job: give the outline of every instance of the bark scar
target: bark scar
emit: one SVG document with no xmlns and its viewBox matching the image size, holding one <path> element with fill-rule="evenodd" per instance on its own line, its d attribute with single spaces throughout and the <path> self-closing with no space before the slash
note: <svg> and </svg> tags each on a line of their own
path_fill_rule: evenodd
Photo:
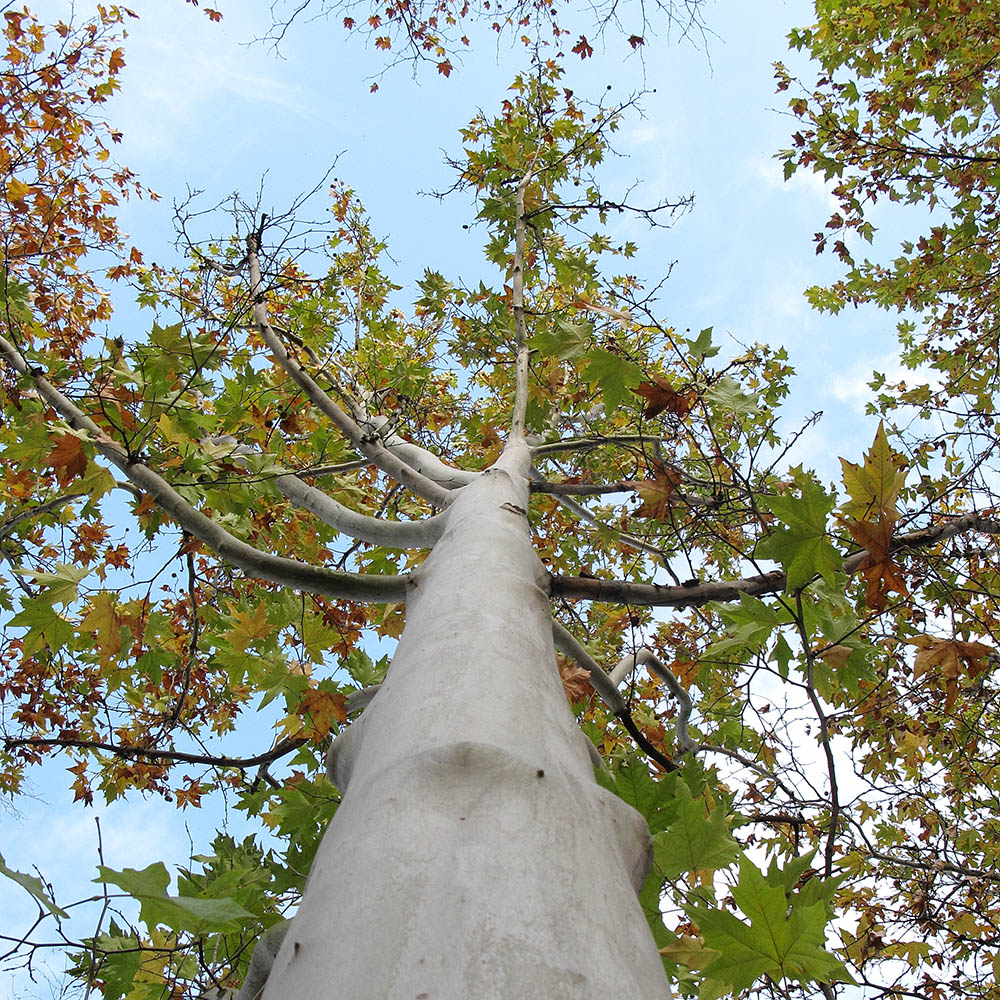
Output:
<svg viewBox="0 0 1000 1000">
<path fill-rule="evenodd" d="M 528 516 L 526 510 L 510 502 L 506 502 L 500 505 L 500 509 L 505 510 L 520 516 L 524 517 Z"/>
</svg>

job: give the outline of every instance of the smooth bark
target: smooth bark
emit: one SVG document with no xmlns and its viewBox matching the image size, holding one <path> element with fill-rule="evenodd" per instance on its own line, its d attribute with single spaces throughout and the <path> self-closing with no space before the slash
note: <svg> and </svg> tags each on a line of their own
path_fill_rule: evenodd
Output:
<svg viewBox="0 0 1000 1000">
<path fill-rule="evenodd" d="M 649 868 L 651 841 L 642 816 L 595 783 L 590 754 L 565 699 L 555 662 L 546 573 L 533 552 L 525 514 L 528 502 L 528 449 L 514 444 L 492 470 L 456 493 L 442 538 L 411 579 L 406 627 L 387 679 L 361 718 L 336 740 L 330 772 L 345 796 L 316 857 L 300 909 L 273 966 L 264 1000 L 337 998 L 459 1000 L 608 1000 L 664 1000 L 670 995 L 662 963 L 635 895 Z"/>
</svg>

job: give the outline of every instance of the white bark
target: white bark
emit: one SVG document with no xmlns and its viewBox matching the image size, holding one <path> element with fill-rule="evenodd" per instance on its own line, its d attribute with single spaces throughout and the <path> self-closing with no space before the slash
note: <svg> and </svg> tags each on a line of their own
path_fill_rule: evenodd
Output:
<svg viewBox="0 0 1000 1000">
<path fill-rule="evenodd" d="M 546 574 L 533 551 L 523 511 L 528 503 L 528 450 L 515 445 L 478 481 L 460 490 L 446 514 L 447 528 L 425 563 L 412 575 L 406 627 L 387 679 L 365 712 L 336 742 L 330 767 L 345 796 L 319 850 L 300 909 L 273 966 L 264 1000 L 318 1000 L 326 998 L 461 1000 L 608 1000 L 666 1000 L 670 995 L 663 967 L 635 895 L 650 865 L 650 836 L 641 816 L 595 783 L 587 745 L 569 710 L 555 664 Z"/>
<path fill-rule="evenodd" d="M 407 577 L 347 573 L 308 564 L 262 551 L 237 538 L 190 504 L 161 476 L 129 455 L 92 420 L 41 374 L 31 368 L 25 359 L 10 342 L 0 336 L 0 354 L 12 369 L 30 379 L 37 393 L 74 429 L 85 431 L 98 452 L 125 474 L 130 482 L 147 494 L 185 530 L 206 544 L 225 560 L 252 576 L 268 580 L 291 588 L 333 597 L 376 602 L 397 602 L 405 596 Z"/>
<path fill-rule="evenodd" d="M 276 471 L 271 481 L 281 494 L 297 506 L 314 514 L 322 521 L 333 528 L 354 538 L 390 548 L 427 548 L 433 545 L 443 529 L 443 515 L 438 515 L 414 521 L 396 521 L 365 515 L 346 507 L 321 490 L 306 483 L 294 474 L 275 466 Z M 232 434 L 206 440 L 203 444 L 213 445 L 225 455 L 238 459 L 243 456 L 260 454 L 247 446 L 237 444 Z"/>
</svg>

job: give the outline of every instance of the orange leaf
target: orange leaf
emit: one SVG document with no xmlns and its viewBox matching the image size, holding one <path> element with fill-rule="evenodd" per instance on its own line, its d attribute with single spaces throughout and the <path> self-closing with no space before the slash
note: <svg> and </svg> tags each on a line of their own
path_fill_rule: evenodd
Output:
<svg viewBox="0 0 1000 1000">
<path fill-rule="evenodd" d="M 88 462 L 81 439 L 72 434 L 64 434 L 47 457 L 44 463 L 45 467 L 52 467 L 55 471 L 60 485 L 64 486 L 74 478 L 83 475 Z"/>
<path fill-rule="evenodd" d="M 453 67 L 449 60 L 446 59 L 439 63 L 437 67 L 439 73 L 448 77 L 450 76 Z"/>
<path fill-rule="evenodd" d="M 581 35 L 576 45 L 572 48 L 572 52 L 579 55 L 583 59 L 587 58 L 593 55 L 593 48 L 588 42 L 585 36 Z"/>
<path fill-rule="evenodd" d="M 313 739 L 321 739 L 330 733 L 334 719 L 343 725 L 347 723 L 346 697 L 338 692 L 310 688 L 305 694 L 299 707 L 299 713 L 308 717 L 311 724 L 306 730 Z"/>
</svg>

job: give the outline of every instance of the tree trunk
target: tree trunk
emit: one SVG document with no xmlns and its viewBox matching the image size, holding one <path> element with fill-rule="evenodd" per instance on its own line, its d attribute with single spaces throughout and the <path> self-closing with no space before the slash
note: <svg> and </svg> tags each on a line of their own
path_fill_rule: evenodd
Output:
<svg viewBox="0 0 1000 1000">
<path fill-rule="evenodd" d="M 642 816 L 595 783 L 590 754 L 566 702 L 555 663 L 546 575 L 531 546 L 524 510 L 528 509 L 528 449 L 512 443 L 494 468 L 463 489 L 447 512 L 446 532 L 416 574 L 407 605 L 407 623 L 386 681 L 365 713 L 336 741 L 331 773 L 345 795 L 319 850 L 302 903 L 273 966 L 264 1000 L 487 1000 L 609 1000 L 664 1000 L 670 996 L 663 967 L 635 894 L 648 871 L 652 843 Z"/>
</svg>

